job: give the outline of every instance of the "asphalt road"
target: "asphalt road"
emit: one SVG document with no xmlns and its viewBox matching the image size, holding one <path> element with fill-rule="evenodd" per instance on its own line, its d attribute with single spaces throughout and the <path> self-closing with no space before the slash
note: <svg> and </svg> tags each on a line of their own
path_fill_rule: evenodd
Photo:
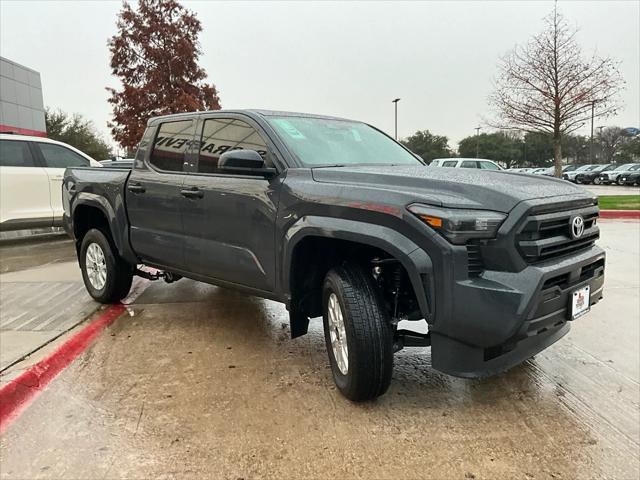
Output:
<svg viewBox="0 0 640 480">
<path fill-rule="evenodd" d="M 107 329 L 90 349 L 58 376 L 0 438 L 0 478 L 399 478 L 518 478 L 522 479 L 595 478 L 636 479 L 640 474 L 640 297 L 640 222 L 602 221 L 601 245 L 608 251 L 605 299 L 586 316 L 576 321 L 569 335 L 539 355 L 503 375 L 480 381 L 452 378 L 431 369 L 429 349 L 407 349 L 398 353 L 390 392 L 373 403 L 358 405 L 343 399 L 332 384 L 319 320 L 312 323 L 310 335 L 290 341 L 286 312 L 281 305 L 183 279 L 176 284 L 152 283 L 124 316 Z M 80 273 L 68 255 L 54 249 L 26 270 L 0 275 L 2 291 L 10 279 L 31 278 L 36 267 L 42 283 L 57 281 L 55 274 L 71 280 Z M 3 264 L 20 265 L 4 249 Z M 43 285 L 29 287 L 36 301 Z M 4 372 L 10 376 L 20 364 Z"/>
</svg>

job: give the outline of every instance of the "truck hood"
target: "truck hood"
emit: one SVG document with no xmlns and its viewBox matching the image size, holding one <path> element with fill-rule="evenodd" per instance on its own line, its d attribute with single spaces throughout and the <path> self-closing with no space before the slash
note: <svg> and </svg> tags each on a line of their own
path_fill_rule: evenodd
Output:
<svg viewBox="0 0 640 480">
<path fill-rule="evenodd" d="M 348 185 L 387 191 L 389 194 L 398 193 L 413 197 L 410 201 L 445 207 L 494 210 L 507 213 L 523 200 L 573 196 L 593 198 L 592 194 L 584 188 L 556 178 L 499 171 L 418 166 L 362 166 L 358 167 L 318 167 L 312 169 L 313 178 L 316 182 Z"/>
</svg>

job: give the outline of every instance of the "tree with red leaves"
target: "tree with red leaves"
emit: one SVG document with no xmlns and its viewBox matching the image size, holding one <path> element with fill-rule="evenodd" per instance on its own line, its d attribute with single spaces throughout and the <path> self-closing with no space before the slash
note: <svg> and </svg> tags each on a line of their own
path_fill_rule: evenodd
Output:
<svg viewBox="0 0 640 480">
<path fill-rule="evenodd" d="M 188 11 L 175 0 L 139 0 L 135 10 L 125 0 L 117 22 L 118 32 L 108 42 L 110 52 L 112 73 L 121 79 L 123 89 L 118 91 L 112 88 L 107 88 L 111 95 L 108 101 L 113 105 L 113 121 L 109 123 L 114 139 L 125 148 L 131 150 L 137 145 L 143 133 L 148 119 L 153 116 L 191 111 L 220 109 L 220 101 L 215 85 L 205 83 L 206 72 L 196 63 L 201 52 L 197 38 L 203 27 L 193 12 Z"/>
</svg>

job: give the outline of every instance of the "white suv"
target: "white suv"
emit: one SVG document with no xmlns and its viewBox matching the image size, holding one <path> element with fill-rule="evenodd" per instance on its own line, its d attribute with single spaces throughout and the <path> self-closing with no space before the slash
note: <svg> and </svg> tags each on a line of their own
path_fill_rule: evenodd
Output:
<svg viewBox="0 0 640 480">
<path fill-rule="evenodd" d="M 438 159 L 434 159 L 428 166 L 434 167 L 467 168 L 471 168 L 493 170 L 502 170 L 504 169 L 491 160 L 471 158 L 442 158 Z"/>
<path fill-rule="evenodd" d="M 0 134 L 0 231 L 57 226 L 61 223 L 63 212 L 61 187 L 64 172 L 67 167 L 88 166 L 101 167 L 101 164 L 82 152 L 64 143 L 44 138 L 10 134 Z"/>
</svg>

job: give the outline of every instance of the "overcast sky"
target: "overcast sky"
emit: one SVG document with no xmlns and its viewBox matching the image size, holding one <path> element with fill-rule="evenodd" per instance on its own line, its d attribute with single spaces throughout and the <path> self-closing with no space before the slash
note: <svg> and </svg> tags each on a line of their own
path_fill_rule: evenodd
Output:
<svg viewBox="0 0 640 480">
<path fill-rule="evenodd" d="M 201 47 L 203 52 L 200 62 L 219 91 L 223 108 L 261 108 L 329 114 L 363 120 L 393 134 L 393 98 L 399 97 L 399 136 L 404 137 L 422 128 L 449 137 L 452 145 L 473 132 L 482 118 L 491 115 L 486 103 L 499 57 L 543 28 L 542 19 L 553 7 L 553 1 L 442 2 L 264 3 L 231 3 L 204 1 L 183 1 L 202 21 Z M 110 75 L 107 40 L 115 31 L 115 22 L 121 1 L 0 1 L 0 55 L 41 72 L 45 105 L 86 116 L 110 140 L 106 123 L 111 116 L 105 86 L 119 87 L 117 80 Z M 558 7 L 580 30 L 578 38 L 586 54 L 594 51 L 618 59 L 627 84 L 622 96 L 625 108 L 616 118 L 597 121 L 597 125 L 640 126 L 640 1 L 561 1 Z"/>
</svg>

